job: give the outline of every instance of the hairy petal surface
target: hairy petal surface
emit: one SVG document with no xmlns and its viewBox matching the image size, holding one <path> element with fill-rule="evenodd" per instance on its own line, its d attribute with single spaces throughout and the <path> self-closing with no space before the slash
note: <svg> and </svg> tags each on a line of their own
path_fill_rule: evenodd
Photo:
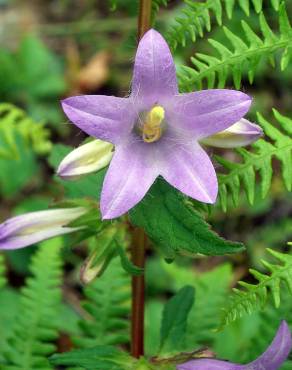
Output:
<svg viewBox="0 0 292 370">
<path fill-rule="evenodd" d="M 191 133 L 196 140 L 200 139 L 224 130 L 238 121 L 246 114 L 249 109 L 251 102 L 251 98 L 247 95 L 239 91 L 231 90 L 213 89 L 215 90 L 205 90 L 186 94 L 176 95 L 168 105 L 168 109 L 171 113 L 169 123 L 178 130 L 185 130 Z"/>
<path fill-rule="evenodd" d="M 220 148 L 232 148 L 244 146 L 248 145 L 252 143 L 261 137 L 263 133 L 262 129 L 257 125 L 243 118 L 241 120 L 231 126 L 227 129 L 211 136 L 204 138 L 199 142 L 205 145 L 212 146 Z"/>
<path fill-rule="evenodd" d="M 139 102 L 142 101 L 147 107 L 156 103 L 161 103 L 161 99 L 177 94 L 178 92 L 175 67 L 173 59 L 167 43 L 161 35 L 156 30 L 150 29 L 143 37 L 139 43 L 135 59 L 134 71 L 133 75 L 131 96 Z"/>
<path fill-rule="evenodd" d="M 120 98 L 112 96 L 90 95 L 85 95 L 81 96 L 71 97 L 62 101 L 62 108 L 67 116 L 75 125 L 88 134 L 102 140 L 108 141 L 114 144 L 116 144 L 131 131 L 136 119 L 136 114 L 131 105 L 130 99 L 126 98 Z"/>
<path fill-rule="evenodd" d="M 144 196 L 158 175 L 158 170 L 155 164 L 154 152 L 148 144 L 142 142 L 133 136 L 132 139 L 116 147 L 115 152 L 104 181 L 101 197 L 101 211 L 103 219 L 109 219 L 118 217 L 125 213 L 131 208 L 135 206 Z"/>
<path fill-rule="evenodd" d="M 208 203 L 214 203 L 216 200 L 218 189 L 218 185 L 215 171 L 212 163 L 205 151 L 196 142 L 185 139 L 181 142 L 175 139 L 171 142 L 165 141 L 164 160 L 160 173 L 165 179 L 169 183 L 185 194 L 197 200 Z"/>
<path fill-rule="evenodd" d="M 235 364 L 230 362 L 223 361 L 212 359 L 200 359 L 187 362 L 183 364 L 177 365 L 177 370 L 275 370 L 279 369 L 281 365 L 285 362 L 291 350 L 292 346 L 292 342 L 291 333 L 289 329 L 288 325 L 286 321 L 282 321 L 275 337 L 271 344 L 264 353 L 260 356 L 254 361 L 248 364 L 244 365 Z"/>
</svg>

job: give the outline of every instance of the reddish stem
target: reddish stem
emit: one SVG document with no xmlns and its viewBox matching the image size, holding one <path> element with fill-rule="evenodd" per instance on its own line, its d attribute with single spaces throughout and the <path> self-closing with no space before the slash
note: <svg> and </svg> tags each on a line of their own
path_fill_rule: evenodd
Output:
<svg viewBox="0 0 292 370">
<path fill-rule="evenodd" d="M 145 287 L 144 274 L 142 275 L 132 277 L 132 310 L 131 325 L 132 323 L 131 332 L 131 353 L 133 357 L 138 358 L 144 354 L 144 315 L 145 293 Z M 144 229 L 136 228 L 133 233 L 132 260 L 135 265 L 143 269 L 145 265 L 145 254 L 146 236 L 143 230 Z"/>
<path fill-rule="evenodd" d="M 136 358 L 144 355 L 144 327 L 145 285 L 144 274 L 142 275 L 132 277 L 132 306 L 131 329 L 131 355 Z M 143 229 L 137 228 L 133 232 L 132 257 L 132 262 L 137 266 L 144 269 L 145 265 L 145 254 L 147 238 Z M 152 0 L 140 0 L 138 26 L 138 40 L 140 40 L 144 34 L 146 32 L 151 28 L 151 20 Z"/>
</svg>

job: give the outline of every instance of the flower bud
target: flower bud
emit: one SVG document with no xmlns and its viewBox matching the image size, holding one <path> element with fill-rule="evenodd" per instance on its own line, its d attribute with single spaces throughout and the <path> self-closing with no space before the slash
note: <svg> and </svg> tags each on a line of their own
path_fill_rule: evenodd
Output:
<svg viewBox="0 0 292 370">
<path fill-rule="evenodd" d="M 98 171 L 108 165 L 113 155 L 113 145 L 105 141 L 99 140 L 94 140 L 90 142 L 80 146 L 71 152 L 63 159 L 58 168 L 57 173 L 60 177 L 66 179 L 73 180 L 83 175 Z"/>
<path fill-rule="evenodd" d="M 66 227 L 70 222 L 78 218 L 87 212 L 87 209 L 83 207 L 71 208 L 55 209 L 43 211 L 33 212 L 11 218 L 1 224 L 0 225 L 0 249 L 19 249 L 59 235 L 70 233 L 80 229 L 81 227 Z"/>
<path fill-rule="evenodd" d="M 231 148 L 249 145 L 250 144 L 260 138 L 263 134 L 262 129 L 257 125 L 243 118 L 231 126 L 227 129 L 205 138 L 199 141 L 204 145 L 212 146 L 222 148 Z"/>
</svg>

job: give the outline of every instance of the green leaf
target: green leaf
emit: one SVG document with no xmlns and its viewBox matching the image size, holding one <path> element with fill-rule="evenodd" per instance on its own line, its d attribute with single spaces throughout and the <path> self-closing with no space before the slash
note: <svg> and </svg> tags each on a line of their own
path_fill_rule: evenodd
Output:
<svg viewBox="0 0 292 370">
<path fill-rule="evenodd" d="M 216 160 L 226 169 L 226 173 L 218 173 L 219 187 L 219 194 L 223 210 L 227 209 L 227 194 L 231 195 L 234 206 L 238 206 L 240 189 L 244 189 L 250 204 L 254 204 L 254 198 L 256 182 L 256 174 L 260 174 L 258 181 L 260 184 L 262 198 L 266 197 L 271 187 L 273 175 L 275 171 L 272 165 L 274 158 L 281 164 L 282 177 L 284 184 L 289 192 L 292 188 L 292 159 L 291 157 L 292 143 L 291 135 L 292 131 L 292 119 L 284 116 L 274 109 L 273 110 L 274 115 L 279 124 L 277 129 L 276 125 L 268 121 L 259 113 L 257 113 L 258 122 L 263 129 L 267 139 L 262 138 L 252 144 L 252 150 L 247 151 L 246 149 L 240 148 L 236 150 L 242 160 L 238 162 L 232 162 L 222 157 L 216 156 Z"/>
<path fill-rule="evenodd" d="M 264 66 L 263 61 L 273 60 L 277 54 L 281 54 L 281 62 L 279 64 L 283 70 L 287 67 L 292 54 L 292 50 L 291 37 L 292 29 L 287 16 L 284 1 L 279 8 L 279 31 L 274 33 L 267 22 L 263 13 L 260 13 L 258 20 L 261 36 L 244 21 L 241 24 L 244 36 L 237 30 L 233 32 L 229 28 L 225 27 L 222 29 L 231 46 L 228 46 L 228 42 L 223 42 L 212 39 L 207 40 L 215 50 L 209 54 L 198 53 L 191 58 L 192 68 L 188 66 L 181 66 L 179 73 L 180 90 L 187 92 L 195 89 L 212 88 L 224 88 L 229 79 L 227 77 L 232 76 L 235 87 L 239 89 L 241 84 L 242 76 L 248 75 L 251 84 L 253 81 L 259 65 Z M 258 3 L 258 9 L 262 6 Z"/>
<path fill-rule="evenodd" d="M 194 297 L 195 291 L 193 287 L 189 286 L 185 286 L 174 296 L 167 302 L 164 308 L 163 313 L 161 329 L 161 335 L 160 352 L 179 351 L 180 347 L 183 343 L 186 330 L 187 323 L 187 319 L 191 309 L 194 303 Z"/>
<path fill-rule="evenodd" d="M 55 343 L 58 336 L 58 316 L 61 305 L 61 283 L 62 263 L 60 255 L 60 249 L 63 243 L 61 238 L 55 238 L 41 243 L 39 248 L 32 260 L 31 269 L 33 276 L 27 278 L 26 283 L 21 292 L 21 299 L 14 320 L 14 326 L 7 341 L 7 350 L 4 354 L 5 360 L 5 370 L 46 370 L 51 369 L 47 358 L 56 348 Z"/>
<path fill-rule="evenodd" d="M 132 263 L 128 257 L 123 247 L 119 246 L 117 248 L 120 258 L 122 267 L 123 267 L 125 271 L 132 275 L 137 275 L 135 276 L 141 275 L 144 273 L 144 269 L 137 266 Z"/>
<path fill-rule="evenodd" d="M 111 262 L 102 276 L 94 280 L 83 289 L 85 300 L 81 303 L 87 314 L 80 322 L 80 327 L 82 332 L 80 336 L 73 338 L 73 342 L 79 347 L 84 348 L 89 348 L 98 345 L 120 345 L 129 343 L 129 321 L 128 319 L 130 311 L 131 294 L 130 289 L 130 280 L 128 275 L 122 268 L 119 260 L 115 257 Z"/>
<path fill-rule="evenodd" d="M 55 354 L 50 358 L 50 362 L 54 365 L 81 366 L 86 370 L 134 370 L 132 364 L 135 360 L 128 354 L 110 346 L 97 346 L 92 348 L 72 351 L 62 354 Z"/>
<path fill-rule="evenodd" d="M 223 310 L 219 329 L 223 328 L 227 325 L 246 314 L 250 314 L 257 309 L 264 308 L 270 295 L 272 297 L 275 307 L 278 308 L 281 302 L 281 291 L 285 285 L 288 289 L 289 293 L 292 294 L 292 255 L 287 253 L 281 253 L 271 249 L 266 250 L 277 260 L 278 264 L 272 264 L 266 261 L 262 260 L 262 263 L 270 273 L 270 275 L 264 274 L 254 269 L 250 269 L 250 273 L 258 280 L 258 284 L 253 284 L 241 281 L 238 284 L 245 289 L 233 289 L 234 294 L 231 297 L 228 304 Z"/>
<path fill-rule="evenodd" d="M 104 177 L 107 169 L 103 169 L 94 174 L 90 174 L 73 181 L 65 181 L 56 176 L 56 181 L 63 186 L 64 190 L 65 196 L 69 198 L 76 198 L 89 197 L 94 199 L 99 200 Z M 53 147 L 51 154 L 49 158 L 49 164 L 56 170 L 62 160 L 68 153 L 74 149 L 74 148 L 60 144 L 58 144 Z"/>
<path fill-rule="evenodd" d="M 244 249 L 243 244 L 224 240 L 211 230 L 209 226 L 205 221 L 200 213 L 196 211 L 178 191 L 161 179 L 158 179 L 152 187 L 144 199 L 134 208 L 129 213 L 131 222 L 135 225 L 144 228 L 147 234 L 164 253 L 169 258 L 173 258 L 176 254 L 187 255 L 193 255 L 197 253 L 208 255 L 221 255 L 240 252 Z"/>
</svg>

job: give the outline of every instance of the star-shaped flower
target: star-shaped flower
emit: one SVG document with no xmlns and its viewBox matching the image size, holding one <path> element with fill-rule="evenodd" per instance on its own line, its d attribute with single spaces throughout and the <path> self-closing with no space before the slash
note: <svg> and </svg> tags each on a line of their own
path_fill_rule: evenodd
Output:
<svg viewBox="0 0 292 370">
<path fill-rule="evenodd" d="M 198 142 L 203 139 L 226 129 L 241 119 L 249 109 L 252 100 L 249 96 L 239 91 L 219 89 L 201 91 L 179 95 L 174 62 L 167 43 L 159 33 L 150 29 L 139 42 L 135 62 L 131 93 L 127 98 L 90 95 L 71 97 L 62 101 L 63 110 L 73 123 L 88 134 L 97 138 L 114 144 L 115 151 L 104 181 L 101 197 L 101 212 L 104 219 L 110 219 L 120 216 L 136 205 L 144 196 L 157 177 L 161 176 L 173 186 L 190 197 L 206 203 L 214 203 L 217 197 L 218 187 L 215 170 L 210 159 Z"/>
<path fill-rule="evenodd" d="M 276 335 L 271 344 L 261 356 L 260 356 L 254 361 L 248 364 L 244 365 L 237 364 L 229 362 L 212 359 L 203 359 L 193 360 L 177 366 L 177 370 L 275 370 L 279 369 L 284 362 L 287 358 L 291 350 L 292 346 L 292 341 L 291 334 L 290 330 L 286 321 L 282 321 Z"/>
</svg>

